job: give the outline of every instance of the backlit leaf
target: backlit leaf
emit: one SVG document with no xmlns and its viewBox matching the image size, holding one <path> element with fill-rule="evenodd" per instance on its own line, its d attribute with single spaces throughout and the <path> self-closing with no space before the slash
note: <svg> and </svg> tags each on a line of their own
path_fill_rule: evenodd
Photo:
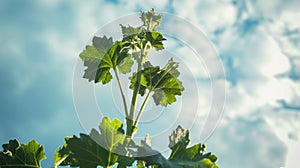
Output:
<svg viewBox="0 0 300 168">
<path fill-rule="evenodd" d="M 123 33 L 123 38 L 130 37 L 138 35 L 141 31 L 141 28 L 139 27 L 136 28 L 128 25 L 129 26 L 125 26 L 121 24 L 120 27 L 121 25 L 122 35 Z"/>
<path fill-rule="evenodd" d="M 149 10 L 151 11 L 146 12 L 142 12 L 140 17 L 143 22 L 143 26 L 148 30 L 146 31 L 156 31 L 156 28 L 159 26 L 162 19 L 162 15 L 160 14 L 156 14 L 154 10 L 154 9 Z"/>
<path fill-rule="evenodd" d="M 117 70 L 118 69 L 120 73 L 126 73 L 130 72 L 133 64 L 133 61 L 128 53 L 129 47 L 129 42 L 117 42 L 113 43 L 112 38 L 108 38 L 105 36 L 102 37 L 94 37 L 93 42 L 91 46 L 87 45 L 85 50 L 80 53 L 80 57 L 84 62 L 84 64 L 87 68 L 85 72 L 83 77 L 91 81 L 95 81 L 95 83 L 102 82 L 103 85 L 110 82 L 112 78 L 111 70 Z"/>
<path fill-rule="evenodd" d="M 92 45 L 87 45 L 85 50 L 79 54 L 80 58 L 85 62 L 85 61 L 94 62 L 99 62 L 112 46 L 113 45 L 113 41 L 112 38 L 108 38 L 105 36 L 101 37 L 94 37 L 92 41 Z"/>
<path fill-rule="evenodd" d="M 189 133 L 186 129 L 182 129 L 180 126 L 170 135 L 170 143 L 169 148 L 170 147 L 172 151 L 170 156 L 168 159 L 164 158 L 162 154 L 146 145 L 142 145 L 138 150 L 139 153 L 137 158 L 140 162 L 145 164 L 147 166 L 159 167 L 168 168 L 218 168 L 217 163 L 216 165 L 217 157 L 210 153 L 206 153 L 206 149 L 205 145 L 201 144 L 197 144 L 189 148 L 187 148 L 190 141 L 189 138 Z M 177 142 L 174 144 L 172 143 Z"/>
<path fill-rule="evenodd" d="M 105 167 L 114 165 L 114 164 L 118 163 L 118 167 L 122 168 L 128 166 L 132 165 L 134 159 L 126 156 L 126 152 L 124 144 L 125 140 L 124 131 L 122 128 L 122 124 L 119 120 L 115 119 L 111 121 L 105 116 L 99 126 L 100 133 L 94 129 L 91 131 L 90 135 L 82 134 L 81 133 L 79 137 L 75 136 L 65 138 L 66 142 L 64 146 L 58 150 L 55 156 L 55 161 L 61 162 L 60 166 L 76 166 L 92 168 L 96 168 L 97 166 L 101 166 Z M 59 165 L 56 162 L 55 165 Z M 61 160 L 65 158 L 65 160 Z"/>
<path fill-rule="evenodd" d="M 139 94 L 144 95 L 146 91 L 146 89 L 151 92 L 154 92 L 153 96 L 154 102 L 158 105 L 166 106 L 169 104 L 171 104 L 176 101 L 176 95 L 181 95 L 181 93 L 184 89 L 183 85 L 182 87 L 182 83 L 178 78 L 179 74 L 180 74 L 178 70 L 177 71 L 178 65 L 178 63 L 174 62 L 173 59 L 170 59 L 165 67 L 161 69 L 161 68 L 157 66 L 156 67 L 152 66 L 149 62 L 145 63 L 145 68 L 141 71 L 142 75 L 140 83 L 140 87 Z M 131 83 L 130 88 L 134 90 L 134 85 L 137 85 L 136 78 L 136 74 L 135 72 L 131 78 Z"/>
<path fill-rule="evenodd" d="M 119 71 L 119 73 L 125 74 L 131 72 L 131 67 L 133 66 L 134 62 L 132 58 L 133 57 L 127 56 L 129 57 L 124 58 L 121 63 L 117 66 Z"/>
<path fill-rule="evenodd" d="M 40 161 L 46 158 L 46 156 L 44 152 L 44 147 L 40 145 L 35 141 L 33 140 L 31 141 L 27 144 L 20 144 L 16 139 L 14 140 L 10 140 L 8 144 L 4 144 L 2 145 L 3 149 L 4 150 L 0 152 L 0 167 L 3 168 L 27 168 L 31 167 L 40 168 Z"/>
</svg>

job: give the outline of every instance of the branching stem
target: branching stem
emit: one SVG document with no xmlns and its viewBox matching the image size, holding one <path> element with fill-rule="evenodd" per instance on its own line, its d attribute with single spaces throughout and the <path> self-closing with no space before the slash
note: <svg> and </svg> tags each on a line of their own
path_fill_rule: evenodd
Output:
<svg viewBox="0 0 300 168">
<path fill-rule="evenodd" d="M 123 88 L 118 74 L 116 68 L 114 68 L 115 75 L 117 80 L 118 84 L 121 94 L 123 102 L 124 110 L 125 110 L 125 114 L 126 118 L 127 118 L 129 114 L 128 115 L 128 111 L 127 104 L 125 94 Z"/>
<path fill-rule="evenodd" d="M 149 99 L 150 95 L 152 91 L 150 89 L 147 94 L 145 99 L 144 100 L 140 109 L 134 123 L 134 127 L 137 127 L 139 121 L 142 113 L 143 112 L 146 105 Z"/>
<path fill-rule="evenodd" d="M 126 118 L 126 124 L 127 126 L 126 135 L 132 138 L 133 134 L 133 121 L 136 108 L 137 105 L 138 95 L 140 88 L 141 73 L 142 65 L 142 61 L 144 53 L 144 50 L 141 50 L 141 53 L 140 58 L 137 59 L 138 65 L 137 70 L 137 74 L 136 83 L 134 84 L 134 88 L 131 103 L 130 110 L 128 118 Z"/>
<path fill-rule="evenodd" d="M 150 89 L 147 94 L 145 99 L 144 100 L 140 109 L 136 118 L 133 126 L 136 127 L 137 127 L 139 121 L 141 116 L 148 101 L 151 93 L 153 90 L 154 89 Z M 166 74 L 170 72 L 171 70 L 172 69 L 168 69 L 162 76 L 158 81 L 154 87 L 152 88 L 156 88 L 157 86 Z"/>
</svg>

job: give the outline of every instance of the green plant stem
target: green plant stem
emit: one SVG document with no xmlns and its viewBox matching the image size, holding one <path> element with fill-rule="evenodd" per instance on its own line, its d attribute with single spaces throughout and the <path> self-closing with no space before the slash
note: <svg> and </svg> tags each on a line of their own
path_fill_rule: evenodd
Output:
<svg viewBox="0 0 300 168">
<path fill-rule="evenodd" d="M 137 104 L 138 94 L 140 87 L 141 74 L 141 70 L 142 66 L 140 60 L 138 63 L 137 73 L 137 77 L 134 89 L 132 98 L 131 102 L 131 106 L 129 115 L 129 119 L 133 120 L 135 111 L 136 109 Z"/>
<path fill-rule="evenodd" d="M 143 111 L 144 111 L 144 109 L 149 99 L 150 95 L 152 91 L 153 90 L 149 90 L 147 96 L 146 94 L 146 98 L 145 98 L 139 111 L 134 123 L 134 127 L 137 127 L 139 121 Z"/>
<path fill-rule="evenodd" d="M 137 74 L 137 79 L 136 84 L 134 88 L 133 95 L 132 97 L 130 110 L 129 117 L 126 119 L 127 123 L 127 128 L 126 135 L 132 137 L 133 133 L 133 121 L 134 115 L 136 108 L 137 104 L 138 94 L 140 87 L 141 71 L 140 73 L 141 68 L 141 64 L 139 61 L 138 65 Z"/>
<path fill-rule="evenodd" d="M 107 166 L 105 167 L 110 168 L 110 166 L 109 166 L 111 161 L 111 157 L 112 153 L 110 151 L 112 151 L 112 147 L 111 149 L 110 147 L 109 152 Z"/>
<path fill-rule="evenodd" d="M 127 125 L 126 135 L 132 138 L 133 134 L 133 129 L 134 129 L 133 125 L 133 121 L 136 108 L 137 105 L 138 95 L 140 88 L 141 73 L 143 60 L 145 56 L 144 51 L 144 49 L 141 49 L 141 54 L 139 59 L 138 59 L 137 76 L 137 77 L 133 93 L 132 97 L 130 111 L 129 116 L 130 117 L 126 119 Z"/>
<path fill-rule="evenodd" d="M 114 70 L 115 74 L 118 84 L 121 94 L 123 102 L 125 113 L 126 118 L 129 116 L 128 111 L 126 99 L 124 91 L 121 83 L 120 80 L 119 76 L 115 67 Z"/>
<path fill-rule="evenodd" d="M 137 127 L 139 121 L 143 111 L 144 111 L 144 109 L 149 99 L 150 95 L 153 90 L 154 89 L 150 89 L 147 94 L 145 99 L 144 100 L 140 109 L 136 118 L 133 126 L 136 127 Z M 157 83 L 153 88 L 157 88 L 156 87 L 161 80 L 170 70 L 166 71 L 163 75 L 162 78 L 159 79 Z"/>
</svg>

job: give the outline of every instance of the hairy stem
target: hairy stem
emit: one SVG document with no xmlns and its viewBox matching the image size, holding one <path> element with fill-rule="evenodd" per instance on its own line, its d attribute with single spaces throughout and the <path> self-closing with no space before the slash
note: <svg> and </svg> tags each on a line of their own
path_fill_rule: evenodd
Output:
<svg viewBox="0 0 300 168">
<path fill-rule="evenodd" d="M 118 84 L 121 94 L 123 102 L 123 104 L 125 112 L 126 118 L 127 118 L 129 114 L 128 115 L 128 111 L 127 104 L 125 94 L 123 88 L 118 74 L 116 69 L 114 68 L 115 75 L 117 80 Z"/>
<path fill-rule="evenodd" d="M 138 97 L 138 95 L 140 88 L 141 73 L 143 60 L 145 56 L 143 48 L 141 51 L 140 58 L 138 60 L 137 74 L 136 83 L 135 83 L 132 97 L 130 110 L 129 115 L 130 116 L 126 119 L 127 125 L 126 135 L 132 138 L 134 132 L 133 122 L 134 116 L 136 109 Z"/>
<path fill-rule="evenodd" d="M 145 99 L 144 100 L 140 109 L 134 123 L 134 127 L 137 127 L 137 125 L 140 119 L 142 112 L 143 112 L 146 105 L 149 99 L 150 95 L 152 91 L 150 89 L 148 93 L 149 94 L 147 94 Z"/>
</svg>

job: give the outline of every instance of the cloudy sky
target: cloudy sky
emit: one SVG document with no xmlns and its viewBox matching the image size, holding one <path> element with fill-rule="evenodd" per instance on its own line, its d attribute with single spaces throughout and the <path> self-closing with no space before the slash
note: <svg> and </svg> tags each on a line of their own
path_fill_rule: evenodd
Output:
<svg viewBox="0 0 300 168">
<path fill-rule="evenodd" d="M 96 32 L 111 34 L 116 39 L 121 34 L 110 27 L 116 23 L 133 23 L 137 12 L 154 8 L 166 16 L 160 29 L 168 38 L 165 52 L 153 53 L 153 57 L 160 55 L 171 55 L 176 60 L 181 62 L 182 80 L 186 89 L 184 95 L 171 107 L 165 109 L 149 104 L 148 110 L 152 115 L 145 113 L 142 120 L 140 137 L 146 132 L 158 139 L 168 134 L 178 123 L 192 130 L 192 144 L 202 139 L 207 145 L 209 151 L 213 151 L 219 158 L 218 164 L 223 168 L 233 168 L 242 166 L 246 168 L 277 168 L 281 167 L 296 168 L 300 147 L 300 21 L 300 4 L 295 0 L 282 1 L 246 0 L 241 1 L 229 0 L 216 1 L 218 0 L 185 1 L 165 0 L 155 1 L 121 0 L 69 1 L 47 0 L 34 1 L 2 0 L 0 4 L 0 63 L 1 101 L 0 144 L 6 143 L 9 139 L 17 138 L 24 143 L 34 139 L 45 146 L 48 159 L 42 162 L 43 167 L 49 167 L 53 162 L 52 157 L 57 147 L 63 143 L 63 137 L 88 131 L 87 127 L 92 126 L 94 121 L 99 122 L 101 118 L 91 117 L 90 125 L 86 126 L 84 121 L 89 119 L 81 109 L 86 106 L 87 111 L 96 110 L 81 101 L 80 97 L 92 95 L 103 115 L 115 116 L 122 120 L 118 93 L 113 90 L 115 83 L 100 89 L 84 80 L 79 80 L 82 70 L 78 55 Z M 208 116 L 216 104 L 218 107 L 224 103 L 216 118 Z M 205 50 L 197 51 L 210 42 L 218 55 Z M 211 134 L 197 137 L 207 130 L 211 131 L 215 125 L 219 125 Z M 157 63 L 164 62 L 164 59 L 154 59 Z M 222 90 L 226 92 L 226 99 L 223 99 Z M 92 90 L 93 94 L 84 94 Z M 77 95 L 73 96 L 72 88 Z M 204 126 L 213 123 L 209 128 Z M 113 97 L 107 96 L 112 92 Z M 222 121 L 217 120 L 221 115 Z"/>
</svg>

